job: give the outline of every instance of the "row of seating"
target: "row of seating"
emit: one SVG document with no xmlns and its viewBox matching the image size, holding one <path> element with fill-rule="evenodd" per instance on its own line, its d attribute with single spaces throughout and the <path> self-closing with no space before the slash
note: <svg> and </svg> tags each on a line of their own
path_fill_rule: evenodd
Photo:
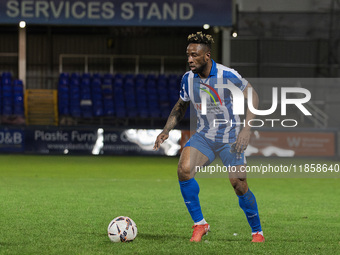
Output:
<svg viewBox="0 0 340 255">
<path fill-rule="evenodd" d="M 61 73 L 59 79 L 58 90 L 59 114 L 74 117 L 82 117 L 86 118 L 102 116 L 116 116 L 122 118 L 127 117 L 136 118 L 134 117 L 145 118 L 167 118 L 172 108 L 177 101 L 179 97 L 180 82 L 181 76 L 173 75 L 159 75 L 147 74 L 149 75 L 139 74 L 135 75 L 131 74 L 121 75 L 123 74 L 106 74 L 102 75 L 96 74 L 91 75 L 87 73 L 80 75 L 75 73 L 69 74 L 65 73 Z"/>
<path fill-rule="evenodd" d="M 6 116 L 10 116 L 14 115 L 24 117 L 24 99 L 23 82 L 17 79 L 13 79 L 11 73 L 7 72 L 2 72 L 0 80 L 0 111 L 1 115 Z"/>
</svg>

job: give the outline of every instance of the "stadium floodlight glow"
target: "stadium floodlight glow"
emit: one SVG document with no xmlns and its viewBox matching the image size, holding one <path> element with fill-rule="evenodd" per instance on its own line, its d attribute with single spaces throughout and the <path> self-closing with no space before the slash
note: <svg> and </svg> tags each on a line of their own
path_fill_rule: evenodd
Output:
<svg viewBox="0 0 340 255">
<path fill-rule="evenodd" d="M 21 28 L 25 28 L 26 26 L 26 22 L 24 21 L 20 21 L 19 24 L 20 29 Z"/>
<path fill-rule="evenodd" d="M 207 30 L 208 28 L 209 30 L 210 26 L 209 24 L 205 24 L 204 23 L 203 28 Z"/>
<path fill-rule="evenodd" d="M 232 37 L 236 38 L 238 35 L 236 31 L 232 33 Z"/>
</svg>

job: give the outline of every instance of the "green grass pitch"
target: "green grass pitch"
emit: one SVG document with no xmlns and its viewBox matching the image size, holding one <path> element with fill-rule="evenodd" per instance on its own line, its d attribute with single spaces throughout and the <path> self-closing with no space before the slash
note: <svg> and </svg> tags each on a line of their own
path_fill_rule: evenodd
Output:
<svg viewBox="0 0 340 255">
<path fill-rule="evenodd" d="M 265 243 L 251 244 L 250 229 L 243 212 L 238 205 L 238 201 L 228 180 L 223 178 L 197 178 L 201 189 L 200 196 L 202 209 L 205 217 L 211 226 L 211 232 L 199 243 L 190 243 L 192 222 L 181 196 L 176 174 L 178 158 L 154 157 L 101 157 L 0 155 L 0 254 L 340 254 L 340 179 L 297 179 L 265 178 L 249 179 L 248 183 L 257 198 L 261 220 L 266 239 Z M 138 227 L 138 236 L 132 243 L 111 243 L 107 235 L 107 226 L 113 218 L 120 215 L 129 216 L 135 221 Z M 271 160 L 250 158 L 248 164 L 259 164 Z M 290 163 L 293 159 L 279 159 L 281 163 Z M 301 159 L 300 162 L 314 161 Z"/>
</svg>

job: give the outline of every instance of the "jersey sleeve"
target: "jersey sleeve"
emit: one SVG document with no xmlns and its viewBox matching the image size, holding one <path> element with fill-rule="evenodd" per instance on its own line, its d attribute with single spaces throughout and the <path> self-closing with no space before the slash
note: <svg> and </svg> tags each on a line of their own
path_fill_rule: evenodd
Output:
<svg viewBox="0 0 340 255">
<path fill-rule="evenodd" d="M 224 71 L 223 76 L 224 79 L 228 79 L 229 80 L 235 85 L 242 91 L 244 91 L 244 90 L 248 84 L 248 81 L 241 76 L 236 70 L 232 69 L 229 70 L 231 71 Z"/>
<path fill-rule="evenodd" d="M 188 73 L 187 73 L 183 75 L 181 81 L 180 97 L 182 100 L 187 102 L 191 100 L 190 99 L 188 89 Z"/>
</svg>

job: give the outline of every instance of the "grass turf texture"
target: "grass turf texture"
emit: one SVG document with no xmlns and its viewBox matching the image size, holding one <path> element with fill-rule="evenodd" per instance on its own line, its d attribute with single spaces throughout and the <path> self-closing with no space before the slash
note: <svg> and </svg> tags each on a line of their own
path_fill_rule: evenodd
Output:
<svg viewBox="0 0 340 255">
<path fill-rule="evenodd" d="M 212 232 L 199 243 L 190 243 L 192 221 L 182 200 L 176 175 L 177 158 L 153 157 L 101 157 L 0 155 L 0 254 L 339 254 L 340 248 L 339 228 L 340 194 L 340 179 L 249 179 L 249 184 L 257 199 L 266 242 L 258 244 L 251 243 L 250 229 L 243 212 L 238 205 L 238 201 L 228 180 L 220 178 L 197 178 L 201 189 L 200 198 L 205 218 L 210 223 Z M 113 218 L 121 215 L 130 216 L 138 225 L 138 236 L 132 243 L 111 243 L 107 235 L 107 226 Z M 266 162 L 278 162 L 268 159 L 255 159 L 248 159 L 248 164 L 258 164 Z M 292 159 L 280 159 L 278 164 L 291 163 Z M 296 163 L 304 163 L 314 161 L 299 159 Z"/>
</svg>

